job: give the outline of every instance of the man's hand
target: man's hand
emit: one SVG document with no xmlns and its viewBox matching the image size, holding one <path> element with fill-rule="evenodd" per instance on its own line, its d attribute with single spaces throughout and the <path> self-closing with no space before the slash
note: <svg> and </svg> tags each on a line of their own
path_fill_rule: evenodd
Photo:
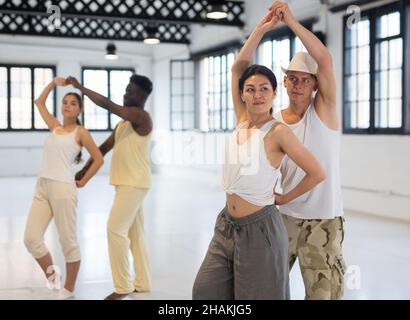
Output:
<svg viewBox="0 0 410 320">
<path fill-rule="evenodd" d="M 66 80 L 67 84 L 71 84 L 74 88 L 79 89 L 80 89 L 81 86 L 77 79 L 75 77 L 69 76 Z"/>
<path fill-rule="evenodd" d="M 269 11 L 273 12 L 274 15 L 280 17 L 281 21 L 288 25 L 292 22 L 296 21 L 296 20 L 291 11 L 287 3 L 285 3 L 281 1 L 276 1 L 270 6 Z"/>
<path fill-rule="evenodd" d="M 87 162 L 82 169 L 75 174 L 75 180 L 78 181 L 82 180 L 82 179 L 88 170 L 91 166 L 93 162 L 92 158 L 90 158 Z"/>
<path fill-rule="evenodd" d="M 81 188 L 85 186 L 86 184 L 87 183 L 83 181 L 85 180 L 80 179 L 82 180 L 77 180 L 75 181 L 77 188 Z"/>
<path fill-rule="evenodd" d="M 80 181 L 83 178 L 86 173 L 88 169 L 88 168 L 85 167 L 79 171 L 75 174 L 75 179 L 76 181 Z"/>
</svg>

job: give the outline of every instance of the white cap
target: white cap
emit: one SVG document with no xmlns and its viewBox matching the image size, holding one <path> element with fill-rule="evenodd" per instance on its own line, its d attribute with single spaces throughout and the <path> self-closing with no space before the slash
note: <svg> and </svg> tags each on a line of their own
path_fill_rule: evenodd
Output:
<svg viewBox="0 0 410 320">
<path fill-rule="evenodd" d="M 281 67 L 282 70 L 285 74 L 289 71 L 295 71 L 308 73 L 316 76 L 317 72 L 318 66 L 315 60 L 306 52 L 297 52 L 294 56 L 289 64 L 288 68 Z"/>
</svg>

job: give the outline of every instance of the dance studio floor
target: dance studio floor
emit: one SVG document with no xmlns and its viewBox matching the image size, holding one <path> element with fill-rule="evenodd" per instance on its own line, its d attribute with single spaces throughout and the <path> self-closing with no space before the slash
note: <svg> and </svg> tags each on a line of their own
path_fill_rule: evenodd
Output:
<svg viewBox="0 0 410 320">
<path fill-rule="evenodd" d="M 131 295 L 129 299 L 190 299 L 193 281 L 212 235 L 213 225 L 217 214 L 224 204 L 224 195 L 219 186 L 219 181 L 209 174 L 181 174 L 181 169 L 179 173 L 154 176 L 152 189 L 145 202 L 145 228 L 150 254 L 153 285 L 152 292 Z M 344 246 L 345 259 L 349 267 L 346 282 L 345 299 L 410 299 L 410 223 L 378 218 L 346 212 L 346 232 Z M 24 247 L 23 238 L 26 217 L 30 206 L 36 179 L 30 178 L 0 178 L 0 299 L 50 299 L 50 293 L 45 284 L 41 271 Z M 108 176 L 99 176 L 94 178 L 86 188 L 80 190 L 78 217 L 79 235 L 82 253 L 82 263 L 77 286 L 76 299 L 101 299 L 113 291 L 107 251 L 106 224 L 113 198 L 113 189 L 108 184 Z M 64 261 L 61 254 L 55 229 L 53 225 L 46 234 L 46 242 L 54 256 L 56 265 L 63 267 Z M 291 271 L 291 291 L 292 299 L 304 299 L 304 289 L 298 266 Z"/>
</svg>

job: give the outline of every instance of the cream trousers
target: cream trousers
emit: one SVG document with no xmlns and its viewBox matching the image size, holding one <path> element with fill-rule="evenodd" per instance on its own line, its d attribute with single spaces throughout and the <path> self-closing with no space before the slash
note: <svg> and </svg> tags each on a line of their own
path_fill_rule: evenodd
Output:
<svg viewBox="0 0 410 320">
<path fill-rule="evenodd" d="M 108 222 L 108 241 L 109 255 L 113 278 L 116 293 L 123 294 L 130 293 L 136 290 L 140 292 L 151 290 L 151 285 L 148 256 L 144 234 L 143 201 L 149 189 L 144 189 L 121 185 L 116 187 L 116 191 L 115 198 Z M 133 256 L 135 276 L 134 283 L 131 279 L 129 261 L 128 257 L 130 249 Z"/>
<path fill-rule="evenodd" d="M 37 259 L 44 257 L 49 252 L 44 241 L 44 235 L 49 224 L 53 217 L 59 235 L 59 239 L 66 262 L 70 263 L 75 262 L 80 260 L 80 250 L 76 235 L 76 218 L 77 196 L 76 186 L 68 183 L 43 178 L 39 178 L 36 186 L 34 199 L 28 217 L 24 237 L 24 242 L 29 252 Z"/>
</svg>

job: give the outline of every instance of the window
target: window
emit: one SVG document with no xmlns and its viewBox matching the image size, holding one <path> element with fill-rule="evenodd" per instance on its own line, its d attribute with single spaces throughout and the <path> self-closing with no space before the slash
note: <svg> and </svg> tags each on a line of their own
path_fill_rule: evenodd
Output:
<svg viewBox="0 0 410 320">
<path fill-rule="evenodd" d="M 403 39 L 401 35 L 400 20 L 400 12 L 395 12 L 390 14 L 384 15 L 376 19 L 375 66 L 375 128 L 398 128 L 402 127 L 402 108 L 403 104 L 402 95 L 403 54 Z"/>
<path fill-rule="evenodd" d="M 204 131 L 220 131 L 233 130 L 235 126 L 235 114 L 231 94 L 231 68 L 234 62 L 235 56 L 233 49 L 224 53 L 217 55 L 209 55 L 199 61 L 200 69 L 200 86 L 201 90 L 200 95 L 201 123 L 200 128 Z"/>
<path fill-rule="evenodd" d="M 170 120 L 170 126 L 171 130 L 191 130 L 195 128 L 195 66 L 193 60 L 171 60 L 171 97 Z"/>
<path fill-rule="evenodd" d="M 119 105 L 123 105 L 123 97 L 130 78 L 134 73 L 134 69 L 88 68 L 83 68 L 83 82 L 84 86 L 106 97 Z M 90 130 L 111 130 L 115 128 L 116 124 L 120 121 L 119 117 L 104 109 L 95 105 L 88 97 L 84 96 L 84 105 L 83 122 L 85 127 Z"/>
<path fill-rule="evenodd" d="M 368 19 L 362 19 L 357 25 L 355 30 L 350 30 L 347 34 L 347 45 L 345 48 L 345 88 L 346 92 L 345 99 L 345 114 L 351 128 L 368 128 L 370 124 L 370 31 L 369 26 L 370 24 Z"/>
<path fill-rule="evenodd" d="M 45 86 L 51 82 L 55 76 L 55 67 L 51 66 L 32 66 L 10 65 L 0 65 L 0 130 L 46 130 L 47 127 L 34 104 L 34 100 L 40 95 Z M 46 105 L 50 113 L 56 116 L 56 104 L 55 93 L 53 90 L 46 101 Z"/>
<path fill-rule="evenodd" d="M 402 29 L 402 12 L 396 5 L 387 7 L 375 9 L 363 12 L 361 21 L 351 27 L 347 26 L 347 16 L 344 20 L 345 27 L 344 56 L 343 128 L 345 133 L 384 134 L 389 133 L 404 133 L 404 102 L 403 98 L 404 70 L 403 58 L 404 54 L 403 43 L 404 34 Z"/>
<path fill-rule="evenodd" d="M 258 64 L 264 65 L 273 71 L 277 80 L 277 95 L 274 101 L 274 113 L 288 106 L 289 101 L 286 89 L 283 85 L 283 80 L 284 76 L 281 67 L 286 67 L 293 56 L 297 52 L 306 50 L 299 38 L 296 37 L 289 34 L 284 36 L 271 38 L 261 43 L 258 48 L 257 57 Z"/>
</svg>

